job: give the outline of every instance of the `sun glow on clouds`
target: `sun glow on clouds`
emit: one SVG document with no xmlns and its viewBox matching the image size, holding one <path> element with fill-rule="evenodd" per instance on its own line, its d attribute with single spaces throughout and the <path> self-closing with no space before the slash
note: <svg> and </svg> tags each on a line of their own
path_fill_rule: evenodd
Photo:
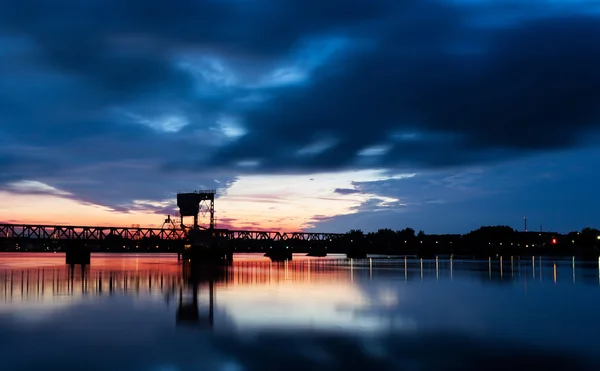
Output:
<svg viewBox="0 0 600 371">
<path fill-rule="evenodd" d="M 163 201 L 143 200 L 134 200 L 133 203 L 135 205 L 139 205 L 140 207 L 149 206 L 159 208 L 163 207 L 162 208 L 170 206 L 173 203 L 169 201 Z"/>
<path fill-rule="evenodd" d="M 141 211 L 134 211 L 127 213 L 117 212 L 107 207 L 84 203 L 64 197 L 51 194 L 24 194 L 24 189 L 18 193 L 0 191 L 0 222 L 6 222 L 57 225 L 113 226 L 129 226 L 133 224 L 147 225 L 152 226 L 161 224 L 160 216 Z"/>
<path fill-rule="evenodd" d="M 353 190 L 355 182 L 364 182 L 408 178 L 415 174 L 390 175 L 381 170 L 364 170 L 333 173 L 322 173 L 303 175 L 257 175 L 240 177 L 227 189 L 219 192 L 222 196 L 216 200 L 216 210 L 217 226 L 241 229 L 266 229 L 286 231 L 295 231 L 312 228 L 318 219 L 359 212 L 365 204 L 374 209 L 384 208 L 400 204 L 398 199 L 378 196 Z M 78 201 L 75 196 L 40 182 L 30 181 L 23 181 L 11 185 L 8 189 L 0 192 L 0 221 L 7 222 L 72 225 L 127 226 L 134 224 L 151 227 L 159 227 L 165 219 L 162 215 L 157 215 L 157 210 L 175 207 L 175 194 L 172 200 L 132 200 L 126 213 L 107 207 Z M 354 191 L 345 193 L 335 192 L 339 189 L 349 189 Z M 201 222 L 207 222 L 204 217 Z"/>
<path fill-rule="evenodd" d="M 61 196 L 67 196 L 72 195 L 65 191 L 60 190 L 56 188 L 46 184 L 38 181 L 26 180 L 21 181 L 13 182 L 8 184 L 8 189 L 13 192 L 24 194 L 41 194 Z"/>
<path fill-rule="evenodd" d="M 236 219 L 236 224 L 244 227 L 267 228 L 285 230 L 297 230 L 309 228 L 315 223 L 317 218 L 330 217 L 338 215 L 355 213 L 360 205 L 372 199 L 374 195 L 359 193 L 342 194 L 334 193 L 335 189 L 346 188 L 352 188 L 354 182 L 364 182 L 411 177 L 415 174 L 386 175 L 382 170 L 365 170 L 334 173 L 324 173 L 308 175 L 290 175 L 246 176 L 240 177 L 227 191 L 226 195 L 218 199 L 218 218 Z M 400 200 L 377 197 L 380 204 L 398 203 Z"/>
</svg>

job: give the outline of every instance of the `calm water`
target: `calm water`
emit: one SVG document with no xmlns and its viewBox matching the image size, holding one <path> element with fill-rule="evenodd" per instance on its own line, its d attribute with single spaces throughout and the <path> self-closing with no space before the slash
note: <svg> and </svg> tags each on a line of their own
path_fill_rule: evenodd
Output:
<svg viewBox="0 0 600 371">
<path fill-rule="evenodd" d="M 600 370 L 600 270 L 598 262 L 585 262 L 569 259 L 495 258 L 488 261 L 396 259 L 377 257 L 364 261 L 349 261 L 341 257 L 313 258 L 294 256 L 293 262 L 271 263 L 267 258 L 251 255 L 236 255 L 233 266 L 226 274 L 212 275 L 193 272 L 170 255 L 92 255 L 92 264 L 83 271 L 78 267 L 71 271 L 60 254 L 0 254 L 0 370 L 167 370 L 502 370 Z"/>
</svg>

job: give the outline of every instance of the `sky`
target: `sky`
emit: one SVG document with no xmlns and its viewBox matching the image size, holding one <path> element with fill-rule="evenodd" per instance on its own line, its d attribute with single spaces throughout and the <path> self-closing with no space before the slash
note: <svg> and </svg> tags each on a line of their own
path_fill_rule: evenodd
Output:
<svg viewBox="0 0 600 371">
<path fill-rule="evenodd" d="M 218 228 L 335 232 L 410 227 L 430 233 L 464 233 L 483 225 L 508 225 L 522 230 L 525 215 L 531 228 L 562 232 L 600 225 L 600 199 L 595 192 L 600 181 L 600 134 L 600 2 L 595 0 L 348 0 L 344 1 L 256 0 L 96 0 L 16 1 L 0 0 L 0 197 L 0 222 L 116 226 L 160 226 L 167 214 L 176 215 L 175 196 L 180 190 L 217 189 L 216 214 Z"/>
</svg>

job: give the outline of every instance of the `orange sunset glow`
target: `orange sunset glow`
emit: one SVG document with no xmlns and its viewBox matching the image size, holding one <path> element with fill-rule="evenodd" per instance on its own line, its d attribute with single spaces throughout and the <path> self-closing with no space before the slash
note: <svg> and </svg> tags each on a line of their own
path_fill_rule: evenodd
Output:
<svg viewBox="0 0 600 371">
<path fill-rule="evenodd" d="M 353 182 L 377 180 L 391 178 L 376 170 L 326 174 L 298 175 L 249 176 L 240 177 L 229 188 L 218 190 L 215 203 L 217 227 L 222 228 L 264 230 L 297 231 L 312 227 L 318 218 L 324 218 L 356 212 L 355 209 L 372 196 L 367 194 L 337 194 L 333 191 L 337 188 L 351 188 Z M 108 206 L 79 202 L 75 196 L 57 189 L 37 184 L 36 193 L 0 191 L 0 214 L 4 222 L 34 224 L 102 226 L 129 226 L 136 224 L 146 227 L 161 227 L 166 215 L 158 214 L 147 206 L 175 207 L 175 191 L 172 199 L 160 201 L 131 200 L 131 208 L 128 212 L 118 211 Z M 397 199 L 378 197 L 382 203 L 399 202 Z M 200 222 L 206 224 L 208 219 L 200 217 Z M 414 176 L 409 174 L 396 176 L 397 178 Z M 40 189 L 49 192 L 40 193 Z"/>
</svg>

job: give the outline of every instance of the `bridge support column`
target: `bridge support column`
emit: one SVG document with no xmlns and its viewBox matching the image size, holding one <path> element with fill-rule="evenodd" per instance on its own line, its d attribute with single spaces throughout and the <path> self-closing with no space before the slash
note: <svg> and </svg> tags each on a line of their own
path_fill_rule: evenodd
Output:
<svg viewBox="0 0 600 371">
<path fill-rule="evenodd" d="M 69 245 L 65 247 L 66 264 L 73 265 L 75 264 L 88 265 L 90 264 L 91 256 L 91 250 L 88 246 L 82 245 L 76 246 L 78 245 Z"/>
<path fill-rule="evenodd" d="M 292 260 L 292 250 L 289 245 L 289 241 L 277 241 L 270 244 L 272 244 L 264 255 L 264 256 L 268 257 L 273 261 L 281 261 Z"/>
<path fill-rule="evenodd" d="M 349 247 L 347 249 L 346 255 L 348 259 L 366 259 L 367 257 L 367 252 L 365 247 L 361 244 L 355 244 L 351 243 Z"/>
</svg>

